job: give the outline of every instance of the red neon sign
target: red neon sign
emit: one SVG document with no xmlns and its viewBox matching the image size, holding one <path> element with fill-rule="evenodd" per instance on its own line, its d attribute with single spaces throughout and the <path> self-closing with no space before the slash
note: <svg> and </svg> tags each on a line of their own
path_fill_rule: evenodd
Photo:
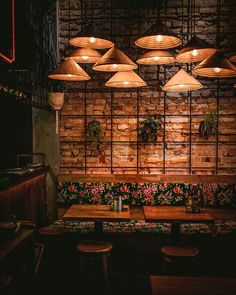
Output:
<svg viewBox="0 0 236 295">
<path fill-rule="evenodd" d="M 11 35 L 11 56 L 9 57 L 0 52 L 0 57 L 2 57 L 5 61 L 9 63 L 13 63 L 15 60 L 15 9 L 14 0 L 11 1 L 12 5 L 12 9 L 11 16 L 12 14 L 11 21 L 12 30 Z"/>
</svg>

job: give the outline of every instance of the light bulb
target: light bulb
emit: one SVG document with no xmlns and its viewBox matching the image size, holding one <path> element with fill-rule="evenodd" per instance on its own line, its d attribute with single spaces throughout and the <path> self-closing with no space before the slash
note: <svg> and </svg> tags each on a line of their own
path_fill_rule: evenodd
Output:
<svg viewBox="0 0 236 295">
<path fill-rule="evenodd" d="M 220 73 L 222 69 L 218 67 L 216 67 L 212 69 L 217 73 Z"/>
<path fill-rule="evenodd" d="M 191 51 L 192 56 L 197 56 L 198 55 L 198 51 L 199 50 L 195 49 Z"/>
<path fill-rule="evenodd" d="M 125 81 L 123 82 L 125 85 L 129 84 L 129 81 Z"/>
<path fill-rule="evenodd" d="M 95 43 L 96 42 L 96 38 L 94 37 L 90 37 L 89 40 L 90 43 Z"/>
<path fill-rule="evenodd" d="M 165 37 L 161 35 L 157 35 L 156 37 L 156 41 L 159 42 L 161 42 L 164 38 Z"/>
<path fill-rule="evenodd" d="M 112 66 L 113 68 L 117 68 L 117 64 L 113 64 Z"/>
<path fill-rule="evenodd" d="M 155 56 L 152 58 L 156 61 L 157 61 L 161 58 L 159 56 Z"/>
<path fill-rule="evenodd" d="M 181 88 L 184 88 L 185 85 L 183 84 L 179 84 L 180 89 Z"/>
<path fill-rule="evenodd" d="M 83 55 L 82 58 L 83 60 L 87 60 L 89 57 L 90 56 Z"/>
</svg>

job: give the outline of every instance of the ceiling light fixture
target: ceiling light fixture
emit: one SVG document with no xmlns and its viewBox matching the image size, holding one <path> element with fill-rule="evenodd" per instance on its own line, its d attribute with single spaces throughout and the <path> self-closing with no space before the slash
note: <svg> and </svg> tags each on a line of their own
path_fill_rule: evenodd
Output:
<svg viewBox="0 0 236 295">
<path fill-rule="evenodd" d="M 188 74 L 185 70 L 181 69 L 162 87 L 162 91 L 163 90 L 167 92 L 174 92 L 191 91 L 200 89 L 204 86 L 202 84 L 193 77 Z"/>
<path fill-rule="evenodd" d="M 149 30 L 147 30 L 145 34 L 135 41 L 136 45 L 142 48 L 151 49 L 164 49 L 173 48 L 179 46 L 182 42 L 180 38 L 173 31 L 168 28 L 162 23 L 159 21 L 154 24 L 153 24 Z"/>
<path fill-rule="evenodd" d="M 173 54 L 167 51 L 156 50 L 152 50 L 144 54 L 139 58 L 138 57 L 137 63 L 145 65 L 157 65 L 174 63 L 175 62 L 175 58 Z"/>
<path fill-rule="evenodd" d="M 224 78 L 235 77 L 236 75 L 236 68 L 222 53 L 217 51 L 215 53 L 204 60 L 193 69 L 194 74 L 206 77 L 217 78 Z"/>
<path fill-rule="evenodd" d="M 217 49 L 212 46 L 208 43 L 202 39 L 195 35 L 189 40 L 189 41 L 179 52 L 176 56 L 176 61 L 182 63 L 187 63 L 198 62 L 203 60 L 213 54 Z"/>
<path fill-rule="evenodd" d="M 96 63 L 102 56 L 97 50 L 90 48 L 79 48 L 74 50 L 73 50 L 70 55 L 70 57 L 72 57 L 75 62 L 80 63 Z"/>
<path fill-rule="evenodd" d="M 105 84 L 105 85 L 109 87 L 120 88 L 133 88 L 146 86 L 147 84 L 144 80 L 133 71 L 120 71 L 113 75 Z"/>
<path fill-rule="evenodd" d="M 48 76 L 48 78 L 56 80 L 76 81 L 82 81 L 89 80 L 90 78 L 90 76 L 74 61 L 72 57 L 67 57 L 60 66 L 52 71 Z"/>
<path fill-rule="evenodd" d="M 129 71 L 137 68 L 137 65 L 125 54 L 120 50 L 116 48 L 114 46 L 106 52 L 96 63 L 93 67 L 94 70 L 99 71 L 111 72 L 124 71 Z"/>
<path fill-rule="evenodd" d="M 87 47 L 95 49 L 106 49 L 111 47 L 115 44 L 113 42 L 101 37 L 101 33 L 99 33 L 103 30 L 100 30 L 98 24 L 93 22 L 90 22 L 84 27 L 78 35 L 78 36 L 71 39 L 69 41 L 70 44 L 77 47 Z"/>
</svg>

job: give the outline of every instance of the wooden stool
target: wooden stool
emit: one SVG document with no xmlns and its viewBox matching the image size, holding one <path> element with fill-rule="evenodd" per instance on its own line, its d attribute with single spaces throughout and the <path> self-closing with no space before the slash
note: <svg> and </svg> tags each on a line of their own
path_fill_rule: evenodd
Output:
<svg viewBox="0 0 236 295">
<path fill-rule="evenodd" d="M 67 234 L 69 231 L 69 229 L 65 227 L 60 227 L 48 226 L 44 226 L 46 227 L 39 228 L 38 231 L 39 234 L 47 236 L 61 236 Z"/>
<path fill-rule="evenodd" d="M 108 270 L 107 259 L 111 252 L 113 248 L 112 244 L 108 242 L 103 241 L 89 240 L 85 240 L 78 244 L 76 248 L 77 250 L 80 254 L 80 273 L 82 273 L 83 263 L 84 263 L 84 259 L 90 258 L 94 258 L 98 257 L 101 258 L 102 263 L 104 280 L 107 287 L 108 285 Z"/>
<path fill-rule="evenodd" d="M 199 251 L 197 248 L 193 247 L 185 246 L 187 247 L 181 246 L 164 246 L 161 248 L 161 252 L 163 256 L 164 263 L 163 268 L 163 272 L 166 273 L 166 271 L 169 265 L 172 264 L 175 266 L 183 266 L 183 267 L 192 262 L 194 262 L 194 258 L 199 255 Z"/>
<path fill-rule="evenodd" d="M 69 246 L 68 239 L 69 229 L 65 227 L 46 226 L 38 229 L 39 239 L 40 243 L 42 243 L 45 247 L 44 246 L 43 261 L 47 266 L 44 267 L 51 267 L 57 270 L 61 263 L 63 264 L 65 259 L 65 261 L 66 261 L 69 251 Z"/>
</svg>

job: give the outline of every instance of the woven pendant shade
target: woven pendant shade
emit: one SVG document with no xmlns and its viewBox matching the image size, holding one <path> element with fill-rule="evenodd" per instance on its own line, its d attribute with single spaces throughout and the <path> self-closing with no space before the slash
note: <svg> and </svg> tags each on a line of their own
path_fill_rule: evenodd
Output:
<svg viewBox="0 0 236 295">
<path fill-rule="evenodd" d="M 51 79 L 59 80 L 74 81 L 81 81 L 88 80 L 91 78 L 90 77 L 71 57 L 68 58 L 66 58 L 61 65 L 49 74 L 48 77 Z"/>
<path fill-rule="evenodd" d="M 70 57 L 72 57 L 75 62 L 80 63 L 95 63 L 100 59 L 102 55 L 96 50 L 91 48 L 81 48 L 73 50 L 71 54 L 70 53 Z"/>
<path fill-rule="evenodd" d="M 85 26 L 83 30 L 80 32 L 78 37 L 73 38 L 69 40 L 69 43 L 77 47 L 87 47 L 95 49 L 106 49 L 111 47 L 115 44 L 113 42 L 103 38 L 101 38 L 101 30 L 98 25 L 93 22 Z"/>
<path fill-rule="evenodd" d="M 168 28 L 162 23 L 160 22 L 156 22 L 156 23 L 152 25 L 150 29 L 141 37 L 135 41 L 136 45 L 142 48 L 151 49 L 164 49 L 173 48 L 179 46 L 182 42 L 180 38 L 172 31 Z"/>
<path fill-rule="evenodd" d="M 185 70 L 181 69 L 162 87 L 162 90 L 167 91 L 173 92 L 190 91 L 197 90 L 203 87 L 203 85 L 194 78 L 188 74 Z"/>
<path fill-rule="evenodd" d="M 236 63 L 236 54 L 232 55 L 229 59 L 232 63 Z"/>
<path fill-rule="evenodd" d="M 190 40 L 180 51 L 176 56 L 176 61 L 183 63 L 187 63 L 198 62 L 203 60 L 213 54 L 217 49 L 212 46 L 202 39 L 198 37 L 195 34 Z"/>
<path fill-rule="evenodd" d="M 147 85 L 145 81 L 133 71 L 120 71 L 113 75 L 105 84 L 105 85 L 109 87 L 120 88 L 131 88 L 142 87 Z"/>
<path fill-rule="evenodd" d="M 193 69 L 193 73 L 197 75 L 208 77 L 217 78 L 222 78 L 235 77 L 236 75 L 236 68 L 222 53 L 217 51 L 212 55 L 206 59 L 204 60 Z"/>
<path fill-rule="evenodd" d="M 232 86 L 235 88 L 236 88 L 236 83 Z"/>
<path fill-rule="evenodd" d="M 109 49 L 93 67 L 94 70 L 99 71 L 111 72 L 124 71 L 129 71 L 137 68 L 137 65 L 126 55 L 120 50 L 114 47 L 110 48 L 112 49 Z"/>
<path fill-rule="evenodd" d="M 167 51 L 153 50 L 142 55 L 137 61 L 137 63 L 147 65 L 157 65 L 173 63 L 175 60 L 175 59 L 174 55 Z"/>
</svg>

